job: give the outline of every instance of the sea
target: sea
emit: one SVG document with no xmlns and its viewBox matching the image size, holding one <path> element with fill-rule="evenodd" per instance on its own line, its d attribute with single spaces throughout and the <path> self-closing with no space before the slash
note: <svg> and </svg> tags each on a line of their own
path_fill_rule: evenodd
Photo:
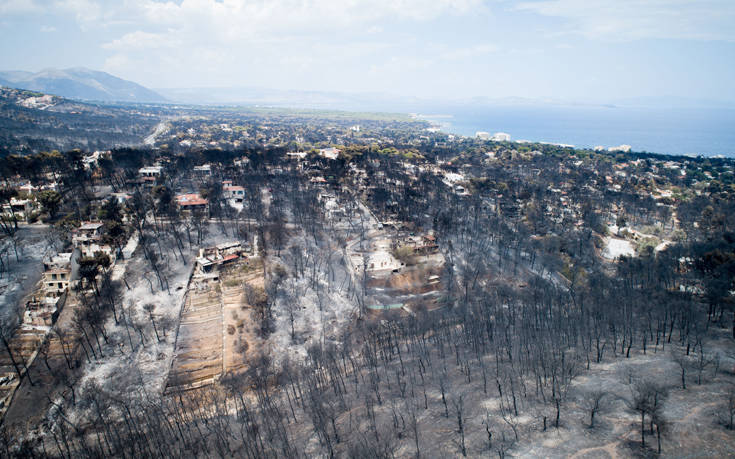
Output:
<svg viewBox="0 0 735 459">
<path fill-rule="evenodd" d="M 425 108 L 426 112 L 417 116 L 439 126 L 445 132 L 473 137 L 477 131 L 493 133 L 502 132 L 510 134 L 512 139 L 573 145 L 578 148 L 609 147 L 629 144 L 633 151 L 675 155 L 735 157 L 735 108 L 649 108 L 606 106 L 519 105 L 521 106 L 464 107 L 458 106 Z"/>
</svg>

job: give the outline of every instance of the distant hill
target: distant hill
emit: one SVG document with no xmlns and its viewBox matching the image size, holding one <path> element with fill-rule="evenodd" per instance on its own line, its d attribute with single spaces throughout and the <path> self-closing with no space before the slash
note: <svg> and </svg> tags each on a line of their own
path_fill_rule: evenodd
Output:
<svg viewBox="0 0 735 459">
<path fill-rule="evenodd" d="M 84 68 L 72 68 L 68 69 L 48 69 L 35 73 L 19 71 L 0 71 L 0 85 L 42 92 L 69 98 L 86 100 L 132 102 L 162 102 L 167 100 L 163 96 L 136 83 L 116 77 L 105 72 L 91 70 Z"/>
<path fill-rule="evenodd" d="M 55 150 L 66 151 L 77 148 L 87 151 L 102 150 L 113 148 L 141 145 L 144 138 L 150 134 L 160 120 L 159 115 L 167 114 L 162 105 L 150 105 L 154 108 L 141 115 L 141 107 L 109 102 L 98 102 L 90 103 L 41 93 L 37 91 L 0 87 L 0 157 L 9 154 L 23 154 Z"/>
<path fill-rule="evenodd" d="M 258 105 L 272 107 L 281 107 L 302 109 L 339 110 L 366 112 L 405 112 L 418 111 L 421 104 L 425 102 L 415 97 L 378 93 L 353 93 L 330 91 L 289 90 L 254 87 L 201 87 L 197 88 L 157 88 L 156 90 L 172 101 L 179 103 L 202 105 Z"/>
</svg>

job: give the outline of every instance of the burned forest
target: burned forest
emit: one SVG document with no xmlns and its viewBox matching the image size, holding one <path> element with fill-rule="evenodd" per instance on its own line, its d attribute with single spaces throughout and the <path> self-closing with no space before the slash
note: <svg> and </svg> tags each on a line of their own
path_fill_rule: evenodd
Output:
<svg viewBox="0 0 735 459">
<path fill-rule="evenodd" d="M 604 152 L 553 145 L 477 139 L 446 134 L 417 119 L 400 116 L 280 110 L 116 106 L 109 110 L 124 123 L 123 144 L 95 150 L 72 149 L 56 135 L 23 130 L 23 149 L 1 151 L 0 362 L 0 450 L 3 457 L 381 457 L 729 457 L 735 453 L 735 162 L 729 159 L 656 155 L 643 152 Z M 91 106 L 97 122 L 106 108 Z M 13 110 L 34 112 L 29 104 Z"/>
</svg>

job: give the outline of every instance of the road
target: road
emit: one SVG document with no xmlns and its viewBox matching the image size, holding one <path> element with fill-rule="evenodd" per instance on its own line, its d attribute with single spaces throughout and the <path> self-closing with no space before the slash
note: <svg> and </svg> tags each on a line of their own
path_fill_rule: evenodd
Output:
<svg viewBox="0 0 735 459">
<path fill-rule="evenodd" d="M 153 132 L 148 136 L 144 140 L 144 145 L 153 146 L 158 136 L 162 135 L 169 130 L 169 126 L 167 121 L 161 121 L 155 128 Z"/>
</svg>

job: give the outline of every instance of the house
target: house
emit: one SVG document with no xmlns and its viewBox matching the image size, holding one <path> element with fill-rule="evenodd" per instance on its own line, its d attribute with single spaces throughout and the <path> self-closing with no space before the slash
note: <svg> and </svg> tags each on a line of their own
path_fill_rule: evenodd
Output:
<svg viewBox="0 0 735 459">
<path fill-rule="evenodd" d="M 161 176 L 162 170 L 162 166 L 149 166 L 145 167 L 139 168 L 138 175 L 143 178 L 147 177 L 150 178 L 156 178 Z"/>
<path fill-rule="evenodd" d="M 105 254 L 114 260 L 113 253 L 113 249 L 110 245 L 97 242 L 89 242 L 89 243 L 81 245 L 77 247 L 80 251 L 81 256 L 90 258 L 95 256 L 99 253 Z"/>
<path fill-rule="evenodd" d="M 207 199 L 203 198 L 197 193 L 190 193 L 188 194 L 181 194 L 176 196 L 177 203 L 182 211 L 193 212 L 191 211 L 200 210 L 208 213 L 209 208 Z"/>
<path fill-rule="evenodd" d="M 632 147 L 629 145 L 622 144 L 624 145 L 615 146 L 607 148 L 609 152 L 622 152 L 627 153 L 631 151 Z"/>
<path fill-rule="evenodd" d="M 21 199 L 13 197 L 8 204 L 3 204 L 2 211 L 3 215 L 9 217 L 13 216 L 18 220 L 27 220 L 30 215 L 32 214 L 36 207 L 36 201 L 29 199 Z"/>
<path fill-rule="evenodd" d="M 211 176 L 211 165 L 207 164 L 199 166 L 195 166 L 192 170 L 194 175 L 197 176 L 202 177 L 206 177 Z"/>
<path fill-rule="evenodd" d="M 207 248 L 201 248 L 199 252 L 199 256 L 196 261 L 197 274 L 211 274 L 222 268 L 235 263 L 243 257 L 244 257 L 248 247 L 239 242 L 234 241 L 220 244 L 216 246 Z"/>
<path fill-rule="evenodd" d="M 138 174 L 140 179 L 140 183 L 145 187 L 153 187 L 156 183 L 162 174 L 162 166 L 147 166 L 139 169 Z"/>
<path fill-rule="evenodd" d="M 132 198 L 132 196 L 126 193 L 118 192 L 114 192 L 109 194 L 110 198 L 116 200 L 118 204 L 123 204 L 127 202 L 128 200 Z"/>
<path fill-rule="evenodd" d="M 289 159 L 299 160 L 303 160 L 307 157 L 307 152 L 290 152 L 286 153 L 286 155 Z"/>
<path fill-rule="evenodd" d="M 338 158 L 339 154 L 341 151 L 339 149 L 332 147 L 328 148 L 324 148 L 319 150 L 319 155 L 327 159 L 334 160 Z"/>
<path fill-rule="evenodd" d="M 58 297 L 68 289 L 71 276 L 71 262 L 72 252 L 67 253 L 60 253 L 43 261 L 44 270 L 43 277 L 43 291 L 46 297 Z"/>
<path fill-rule="evenodd" d="M 97 166 L 98 163 L 103 154 L 109 154 L 109 151 L 105 152 L 101 151 L 94 151 L 92 154 L 84 156 L 82 159 L 83 166 L 85 170 L 90 170 L 93 166 Z"/>
<path fill-rule="evenodd" d="M 427 255 L 437 253 L 439 249 L 435 236 L 430 234 L 422 236 L 408 236 L 401 244 L 405 246 L 412 247 L 416 255 Z"/>
<path fill-rule="evenodd" d="M 82 257 L 93 257 L 99 252 L 103 253 L 111 257 L 113 256 L 113 250 L 110 245 L 102 243 L 103 223 L 99 222 L 83 222 L 81 226 L 75 230 L 72 237 L 72 241 L 75 247 L 79 250 Z"/>
<path fill-rule="evenodd" d="M 242 158 L 235 159 L 233 163 L 235 166 L 242 167 L 246 166 L 250 161 L 249 158 L 245 157 L 240 157 Z"/>
<path fill-rule="evenodd" d="M 85 245 L 101 239 L 103 223 L 99 222 L 93 222 L 83 222 L 82 225 L 73 232 L 72 241 L 75 246 Z"/>
<path fill-rule="evenodd" d="M 59 314 L 60 297 L 50 297 L 38 298 L 34 296 L 30 300 L 26 302 L 26 309 L 23 318 L 23 324 L 34 327 L 51 327 L 55 322 Z"/>
<path fill-rule="evenodd" d="M 419 252 L 426 253 L 437 253 L 439 248 L 436 239 L 434 235 L 429 234 L 423 236 L 421 242 L 423 243 L 417 248 Z"/>
<path fill-rule="evenodd" d="M 223 181 L 223 196 L 227 199 L 231 199 L 237 202 L 243 202 L 245 189 L 241 186 L 232 185 L 232 181 Z"/>
</svg>

